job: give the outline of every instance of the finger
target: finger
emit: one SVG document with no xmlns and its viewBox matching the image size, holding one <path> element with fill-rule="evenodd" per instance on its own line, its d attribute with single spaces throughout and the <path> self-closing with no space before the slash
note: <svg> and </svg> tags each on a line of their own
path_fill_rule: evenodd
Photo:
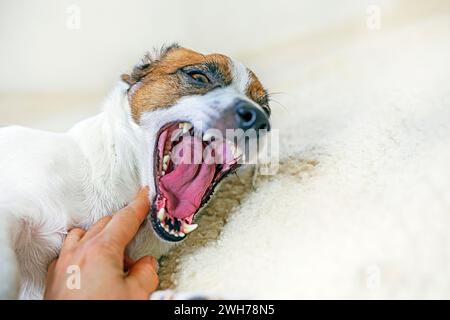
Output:
<svg viewBox="0 0 450 320">
<path fill-rule="evenodd" d="M 75 229 L 70 230 L 67 235 L 65 240 L 64 241 L 62 246 L 60 255 L 65 251 L 73 249 L 80 241 L 85 233 L 84 229 L 78 228 L 73 228 Z"/>
<path fill-rule="evenodd" d="M 132 286 L 136 285 L 145 290 L 149 294 L 156 290 L 158 286 L 159 282 L 157 271 L 157 262 L 155 257 L 148 256 L 144 256 L 134 263 L 130 270 L 128 275 L 127 280 Z"/>
<path fill-rule="evenodd" d="M 137 232 L 140 226 L 146 217 L 150 209 L 150 205 L 148 195 L 149 189 L 146 187 L 141 189 L 138 195 L 131 203 L 121 210 L 114 214 L 112 219 L 104 229 L 104 236 L 111 242 L 113 242 L 121 248 L 124 248 L 132 239 Z"/>
<path fill-rule="evenodd" d="M 93 225 L 91 227 L 86 233 L 83 237 L 82 240 L 83 242 L 92 238 L 101 232 L 110 221 L 111 221 L 112 217 L 112 216 L 109 215 L 104 217 L 99 220 Z"/>
</svg>

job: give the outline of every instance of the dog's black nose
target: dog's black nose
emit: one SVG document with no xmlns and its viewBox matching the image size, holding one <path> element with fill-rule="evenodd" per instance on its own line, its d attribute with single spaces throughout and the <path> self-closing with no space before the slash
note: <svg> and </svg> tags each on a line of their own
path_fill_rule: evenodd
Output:
<svg viewBox="0 0 450 320">
<path fill-rule="evenodd" d="M 265 129 L 268 131 L 270 130 L 270 125 L 268 117 L 266 113 L 265 113 L 257 107 L 253 105 L 249 102 L 243 100 L 239 100 L 236 105 L 236 117 L 239 128 L 244 130 L 251 129 L 255 129 L 258 133 L 258 130 Z"/>
</svg>

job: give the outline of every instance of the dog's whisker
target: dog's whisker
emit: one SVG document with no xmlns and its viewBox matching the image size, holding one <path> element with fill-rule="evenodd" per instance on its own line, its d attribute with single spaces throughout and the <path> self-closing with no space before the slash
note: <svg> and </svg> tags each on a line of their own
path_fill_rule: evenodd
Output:
<svg viewBox="0 0 450 320">
<path fill-rule="evenodd" d="M 285 105 L 278 101 L 274 99 L 272 99 L 270 100 L 274 102 L 283 108 L 286 109 L 288 109 Z"/>
</svg>

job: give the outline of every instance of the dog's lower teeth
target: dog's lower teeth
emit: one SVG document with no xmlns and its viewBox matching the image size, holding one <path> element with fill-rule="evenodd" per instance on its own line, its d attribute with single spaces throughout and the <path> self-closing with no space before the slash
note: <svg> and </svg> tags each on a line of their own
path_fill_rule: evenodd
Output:
<svg viewBox="0 0 450 320">
<path fill-rule="evenodd" d="M 183 231 L 186 235 L 187 234 L 195 230 L 196 228 L 197 230 L 198 224 L 191 224 L 183 223 Z"/>
<path fill-rule="evenodd" d="M 157 217 L 160 221 L 164 221 L 165 215 L 165 210 L 166 209 L 162 208 L 158 211 Z"/>
<path fill-rule="evenodd" d="M 170 216 L 166 216 L 166 211 L 164 207 L 160 208 L 157 214 L 157 218 L 162 229 L 163 229 L 168 233 L 173 236 L 181 238 L 185 236 L 198 228 L 198 224 L 189 224 L 185 222 L 182 222 L 174 217 L 173 224 Z"/>
</svg>

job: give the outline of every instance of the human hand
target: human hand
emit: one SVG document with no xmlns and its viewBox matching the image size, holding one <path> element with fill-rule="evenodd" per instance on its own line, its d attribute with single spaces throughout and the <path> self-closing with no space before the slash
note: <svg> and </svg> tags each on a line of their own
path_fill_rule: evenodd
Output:
<svg viewBox="0 0 450 320">
<path fill-rule="evenodd" d="M 113 215 L 104 217 L 98 221 L 87 231 L 78 228 L 70 230 L 63 244 L 59 257 L 50 264 L 47 277 L 46 289 L 44 299 L 148 299 L 150 294 L 158 287 L 157 262 L 154 257 L 146 256 L 135 262 L 125 256 L 125 247 L 132 239 L 149 212 L 150 208 L 148 197 L 148 187 L 141 189 L 137 197 L 127 206 Z"/>
</svg>

